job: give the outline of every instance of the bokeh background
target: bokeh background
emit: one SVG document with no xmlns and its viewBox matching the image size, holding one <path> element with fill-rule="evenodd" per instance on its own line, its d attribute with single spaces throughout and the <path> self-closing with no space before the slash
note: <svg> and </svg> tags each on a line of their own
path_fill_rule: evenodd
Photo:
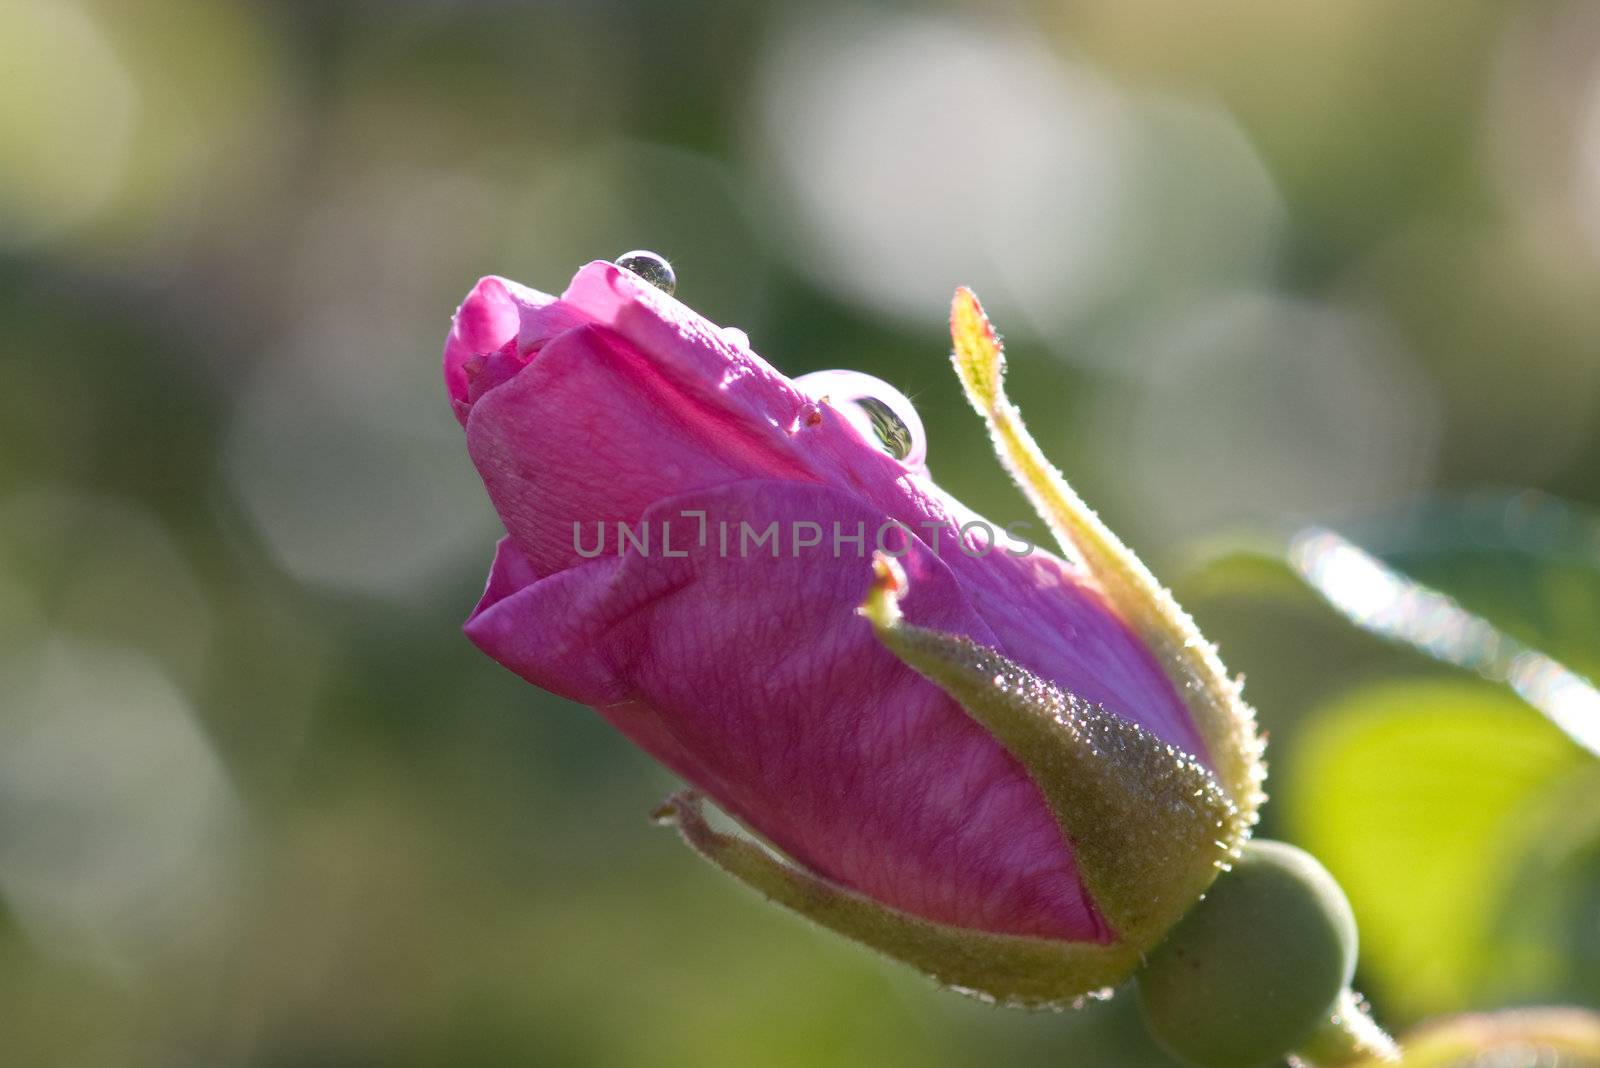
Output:
<svg viewBox="0 0 1600 1068">
<path fill-rule="evenodd" d="M 1600 8 L 1581 0 L 895 4 L 457 0 L 0 0 L 0 1059 L 17 1066 L 806 1065 L 1162 1065 L 1126 997 L 1068 1016 L 1009 1014 L 959 998 L 758 903 L 645 819 L 674 783 L 586 712 L 524 686 L 460 637 L 497 531 L 437 379 L 448 315 L 478 275 L 498 272 L 557 292 L 580 263 L 646 246 L 674 260 L 682 297 L 792 373 L 837 365 L 877 373 L 914 397 L 930 430 L 932 470 L 956 494 L 1000 522 L 1024 516 L 948 371 L 944 315 L 954 285 L 974 285 L 1009 338 L 1015 387 L 1041 439 L 1083 492 L 1179 592 L 1240 672 L 1272 737 L 1267 832 L 1314 848 L 1346 883 L 1364 926 L 1362 986 L 1395 1028 L 1440 1011 L 1538 1001 L 1600 1004 L 1600 760 L 1578 743 L 1600 718 L 1591 678 L 1600 664 L 1600 459 Z M 1315 523 L 1457 597 L 1471 618 L 1356 560 L 1307 555 Z M 1523 647 L 1548 653 L 1573 673 L 1506 685 Z M 1338 611 L 1406 635 L 1420 651 L 1353 627 Z M 1533 708 L 1565 710 L 1567 734 Z"/>
</svg>

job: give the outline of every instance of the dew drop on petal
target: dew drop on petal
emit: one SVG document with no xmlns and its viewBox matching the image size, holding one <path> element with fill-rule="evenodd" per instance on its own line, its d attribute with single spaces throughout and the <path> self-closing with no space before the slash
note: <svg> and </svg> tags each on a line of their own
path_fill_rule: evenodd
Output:
<svg viewBox="0 0 1600 1068">
<path fill-rule="evenodd" d="M 829 404 L 850 422 L 865 439 L 908 467 L 921 467 L 926 460 L 926 436 L 921 420 L 911 402 L 898 390 L 879 379 L 861 372 L 845 370 L 811 372 L 796 379 L 795 384 L 806 395 Z"/>
<path fill-rule="evenodd" d="M 637 275 L 653 286 L 670 295 L 674 295 L 676 288 L 676 275 L 670 263 L 663 256 L 643 249 L 627 252 L 614 261 L 616 265 Z"/>
</svg>

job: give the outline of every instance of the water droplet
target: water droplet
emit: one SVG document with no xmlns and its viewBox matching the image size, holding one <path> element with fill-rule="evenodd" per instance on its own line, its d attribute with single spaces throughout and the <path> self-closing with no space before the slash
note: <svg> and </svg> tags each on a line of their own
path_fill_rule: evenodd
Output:
<svg viewBox="0 0 1600 1068">
<path fill-rule="evenodd" d="M 670 263 L 663 257 L 653 252 L 641 249 L 628 252 L 619 257 L 614 261 L 616 265 L 637 275 L 653 286 L 670 295 L 674 294 L 676 289 L 676 275 Z"/>
<path fill-rule="evenodd" d="M 795 385 L 807 395 L 830 404 L 844 416 L 866 440 L 909 467 L 920 467 L 926 459 L 926 436 L 920 418 L 911 402 L 897 390 L 875 377 L 857 371 L 831 370 L 806 374 L 796 380 Z"/>
</svg>

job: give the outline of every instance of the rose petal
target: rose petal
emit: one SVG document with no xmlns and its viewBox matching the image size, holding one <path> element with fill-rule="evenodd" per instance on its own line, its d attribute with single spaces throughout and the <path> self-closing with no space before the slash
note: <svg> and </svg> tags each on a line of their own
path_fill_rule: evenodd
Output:
<svg viewBox="0 0 1600 1068">
<path fill-rule="evenodd" d="M 468 448 L 507 530 L 542 575 L 582 561 L 573 544 L 575 522 L 587 533 L 594 522 L 636 521 L 655 501 L 682 492 L 751 477 L 815 478 L 798 461 L 786 441 L 773 442 L 764 431 L 666 383 L 654 365 L 598 327 L 586 326 L 568 330 L 544 346 L 526 369 L 476 402 L 468 424 Z"/>
<path fill-rule="evenodd" d="M 808 399 L 783 375 L 750 349 L 747 340 L 731 334 L 627 270 L 603 261 L 593 261 L 577 273 L 561 299 L 597 323 L 611 328 L 640 352 L 649 354 L 652 365 L 679 389 L 700 395 L 718 394 L 720 404 L 736 417 L 786 435 Z"/>
<path fill-rule="evenodd" d="M 1009 556 L 1002 548 L 983 559 L 969 559 L 956 548 L 941 554 L 957 575 L 977 611 L 1017 662 L 1059 686 L 1151 731 L 1159 738 L 1210 765 L 1209 754 L 1188 709 L 1147 647 L 1110 607 L 1081 569 L 1038 547 L 1027 556 Z"/>
<path fill-rule="evenodd" d="M 550 337 L 588 320 L 581 312 L 549 295 L 499 276 L 485 276 L 474 286 L 455 313 L 443 356 L 443 372 L 452 407 L 463 424 L 472 405 L 487 386 L 480 382 L 474 390 L 473 378 L 483 369 L 486 359 L 506 349 L 522 362 Z M 509 377 L 512 372 L 503 369 L 495 376 L 495 385 Z"/>
<path fill-rule="evenodd" d="M 991 931 L 1103 942 L 1110 936 L 1079 881 L 1070 851 L 1037 789 L 1008 754 L 942 692 L 882 648 L 855 610 L 871 578 L 867 554 L 884 515 L 837 488 L 754 480 L 681 495 L 644 513 L 657 533 L 663 520 L 686 536 L 699 525 L 679 512 L 704 510 L 709 524 L 706 547 L 685 536 L 682 559 L 636 553 L 598 558 L 484 601 L 466 631 L 486 652 L 537 685 L 593 705 L 645 748 L 795 859 L 828 877 L 917 916 Z M 903 561 L 913 580 L 904 608 L 912 621 L 996 645 L 948 568 L 918 541 Z M 717 523 L 744 519 L 763 529 L 768 522 L 839 521 L 847 533 L 864 523 L 868 538 L 860 556 L 851 544 L 836 559 L 826 525 L 823 546 L 793 555 L 786 541 L 779 557 L 738 555 L 737 526 L 730 556 L 721 555 Z M 500 593 L 529 573 L 531 557 L 497 566 L 490 593 Z"/>
</svg>

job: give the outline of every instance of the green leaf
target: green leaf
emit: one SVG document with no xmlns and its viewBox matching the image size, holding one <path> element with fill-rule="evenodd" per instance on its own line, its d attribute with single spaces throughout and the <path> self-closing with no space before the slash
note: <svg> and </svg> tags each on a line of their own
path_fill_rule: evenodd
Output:
<svg viewBox="0 0 1600 1068">
<path fill-rule="evenodd" d="M 1328 530 L 1310 529 L 1295 536 L 1288 552 L 1292 565 L 1328 602 L 1358 626 L 1440 660 L 1504 683 L 1592 752 L 1600 756 L 1600 691 L 1580 671 L 1594 675 L 1600 656 L 1593 637 L 1600 632 L 1600 523 L 1545 498 L 1518 498 L 1488 509 L 1482 503 L 1433 508 L 1384 536 L 1352 540 Z"/>
<path fill-rule="evenodd" d="M 1513 870 L 1511 885 L 1495 930 L 1496 964 L 1489 992 L 1500 1000 L 1524 1000 L 1531 995 L 1600 1005 L 1600 865 L 1600 765 L 1581 773 L 1563 779 L 1543 792 L 1526 825 L 1527 846 Z"/>
<path fill-rule="evenodd" d="M 1358 524 L 1342 532 L 1394 568 L 1417 581 L 1440 590 L 1517 641 L 1536 648 L 1594 679 L 1600 672 L 1600 520 L 1591 511 L 1543 494 L 1527 492 L 1510 496 L 1486 493 L 1430 502 L 1400 523 Z"/>
<path fill-rule="evenodd" d="M 1279 779 L 1279 790 L 1295 839 L 1322 859 L 1344 886 L 1361 925 L 1363 967 L 1380 988 L 1386 1006 L 1402 1016 L 1433 1012 L 1473 1002 L 1494 984 L 1503 946 L 1496 937 L 1531 843 L 1541 839 L 1544 821 L 1535 821 L 1551 792 L 1590 774 L 1592 762 L 1570 739 L 1509 692 L 1476 680 L 1380 683 L 1343 694 L 1318 710 L 1296 748 L 1297 758 Z"/>
</svg>

